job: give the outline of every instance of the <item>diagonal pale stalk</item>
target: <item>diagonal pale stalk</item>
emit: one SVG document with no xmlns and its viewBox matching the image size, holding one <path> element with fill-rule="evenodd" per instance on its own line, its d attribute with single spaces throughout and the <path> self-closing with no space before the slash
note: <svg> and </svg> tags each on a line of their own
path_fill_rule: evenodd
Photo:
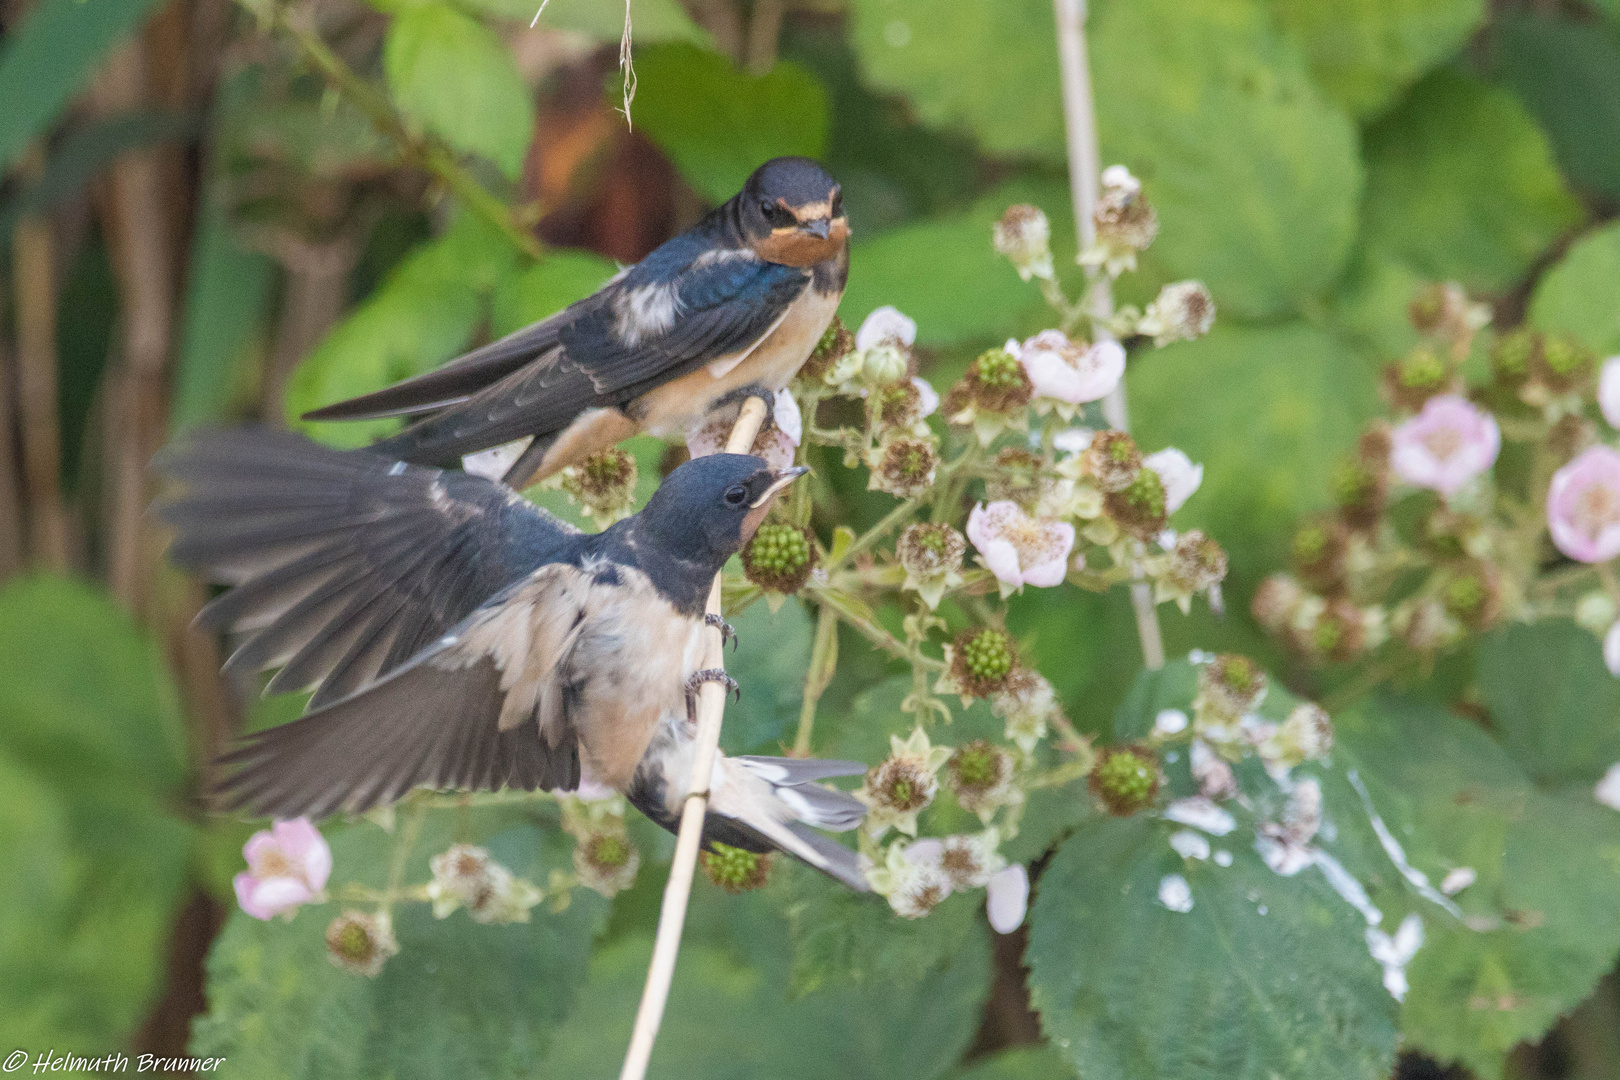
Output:
<svg viewBox="0 0 1620 1080">
<path fill-rule="evenodd" d="M 1084 32 L 1087 13 L 1085 0 L 1054 0 L 1061 70 L 1072 202 L 1082 252 L 1094 243 L 1096 236 L 1094 217 L 1100 180 L 1100 159 L 1094 102 Z M 1164 646 L 1150 584 L 1139 580 L 1131 585 L 1131 596 L 1146 668 L 1156 670 L 1165 664 Z M 1105 322 L 1114 314 L 1111 287 L 1107 274 L 1095 275 L 1090 294 L 1092 299 L 1093 335 L 1098 341 L 1112 339 Z M 1124 379 L 1103 401 L 1103 415 L 1111 427 L 1128 431 L 1128 412 Z"/>
<path fill-rule="evenodd" d="M 705 682 L 699 690 L 696 753 L 678 833 L 676 849 L 662 903 L 652 959 L 620 1080 L 643 1080 L 668 997 L 693 879 L 721 727 L 726 690 L 719 683 Z M 744 402 L 725 449 L 727 453 L 749 453 L 764 420 L 766 409 L 763 399 L 751 396 Z M 704 668 L 723 667 L 723 641 L 718 628 L 711 631 Z M 722 574 L 715 577 L 707 603 L 707 613 L 721 615 Z"/>
</svg>

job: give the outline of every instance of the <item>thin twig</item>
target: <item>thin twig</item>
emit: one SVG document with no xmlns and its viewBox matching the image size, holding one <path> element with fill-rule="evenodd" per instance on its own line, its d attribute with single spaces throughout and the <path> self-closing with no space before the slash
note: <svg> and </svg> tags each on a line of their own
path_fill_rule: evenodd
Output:
<svg viewBox="0 0 1620 1080">
<path fill-rule="evenodd" d="M 793 750 L 794 756 L 810 757 L 814 721 L 820 698 L 830 683 L 836 669 L 837 657 L 837 614 L 831 605 L 823 603 L 819 607 L 811 658 L 806 678 L 800 718 Z"/>
<path fill-rule="evenodd" d="M 1082 252 L 1095 241 L 1095 211 L 1100 180 L 1100 166 L 1094 102 L 1084 34 L 1086 0 L 1054 0 L 1062 79 L 1073 208 Z M 1153 671 L 1164 666 L 1164 646 L 1150 584 L 1136 581 L 1130 591 L 1146 668 Z M 1111 337 L 1105 325 L 1114 312 L 1111 288 L 1106 274 L 1097 274 L 1091 287 L 1093 336 L 1100 341 Z M 1111 426 L 1125 432 L 1129 426 L 1125 384 L 1123 380 L 1103 402 L 1103 415 Z"/>
<path fill-rule="evenodd" d="M 28 216 L 17 223 L 13 238 L 13 282 L 16 292 L 16 406 L 21 445 L 22 485 L 27 505 L 29 557 L 37 565 L 60 572 L 68 568 L 65 514 L 60 495 L 60 450 L 56 331 L 57 305 L 52 229 L 48 220 Z"/>
<path fill-rule="evenodd" d="M 717 753 L 726 690 L 716 682 L 705 682 L 699 691 L 696 745 L 692 773 L 680 823 L 675 853 L 662 904 L 652 959 L 620 1080 L 643 1080 L 666 1005 L 680 943 L 701 838 L 714 762 Z M 745 401 L 725 449 L 729 453 L 747 453 L 755 441 L 767 411 L 763 399 L 752 396 Z M 711 633 L 704 668 L 722 668 L 724 655 L 722 634 L 715 628 Z M 705 610 L 710 614 L 721 615 L 722 575 L 716 574 Z"/>
<path fill-rule="evenodd" d="M 278 5 L 271 16 L 271 25 L 287 33 L 324 77 L 362 113 L 376 130 L 398 145 L 404 158 L 436 177 L 470 210 L 499 228 L 516 247 L 532 257 L 539 258 L 544 249 L 533 233 L 519 226 L 511 210 L 458 163 L 453 152 L 432 137 L 413 134 L 382 93 L 352 70 L 315 31 L 299 25 Z"/>
</svg>

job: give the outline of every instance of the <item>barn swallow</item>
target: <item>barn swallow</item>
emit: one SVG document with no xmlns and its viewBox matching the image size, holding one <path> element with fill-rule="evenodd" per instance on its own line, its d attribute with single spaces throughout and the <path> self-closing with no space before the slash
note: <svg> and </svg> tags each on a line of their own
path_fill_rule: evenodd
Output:
<svg viewBox="0 0 1620 1080">
<path fill-rule="evenodd" d="M 693 696 L 703 681 L 730 679 L 704 665 L 709 639 L 705 604 L 714 576 L 761 524 L 773 499 L 805 469 L 774 471 L 757 457 L 719 453 L 675 469 L 640 512 L 597 534 L 581 533 L 493 480 L 404 463 L 367 451 L 334 451 L 291 433 L 246 429 L 205 434 L 158 459 L 179 490 L 158 507 L 174 531 L 171 558 L 233 587 L 204 608 L 202 624 L 230 630 L 241 639 L 227 670 L 281 669 L 266 691 L 315 690 L 302 718 L 248 736 L 223 756 L 222 808 L 281 818 L 361 811 L 396 800 L 412 789 L 577 789 L 583 774 L 614 788 L 660 825 L 675 832 L 695 752 Z M 714 768 L 704 842 L 785 852 L 858 890 L 867 888 L 853 851 L 810 827 L 846 831 L 862 820 L 862 803 L 818 781 L 865 771 L 861 763 L 720 755 Z"/>
<path fill-rule="evenodd" d="M 517 489 L 643 430 L 667 439 L 699 426 L 715 404 L 744 390 L 769 393 L 783 389 L 815 348 L 839 305 L 847 278 L 849 229 L 838 183 L 812 160 L 784 156 L 758 167 L 737 195 L 586 298 L 556 314 L 396 386 L 307 413 L 305 420 L 337 420 L 426 415 L 373 449 L 413 463 L 453 466 L 463 455 L 533 436 L 502 479 Z"/>
</svg>

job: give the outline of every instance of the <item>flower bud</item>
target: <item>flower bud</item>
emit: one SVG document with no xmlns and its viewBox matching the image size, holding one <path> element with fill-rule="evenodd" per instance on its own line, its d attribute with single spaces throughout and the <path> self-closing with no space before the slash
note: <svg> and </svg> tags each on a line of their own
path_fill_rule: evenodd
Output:
<svg viewBox="0 0 1620 1080">
<path fill-rule="evenodd" d="M 770 866 L 769 854 L 749 851 L 715 842 L 711 850 L 700 852 L 700 863 L 705 874 L 711 882 L 729 893 L 737 894 L 763 887 L 768 881 Z"/>
<path fill-rule="evenodd" d="M 1194 340 L 1209 332 L 1216 316 L 1215 300 L 1200 281 L 1182 281 L 1163 286 L 1157 298 L 1149 304 L 1137 326 L 1137 332 L 1153 337 L 1155 345 L 1161 347 L 1177 341 Z"/>
<path fill-rule="evenodd" d="M 1531 375 L 1535 355 L 1539 348 L 1539 335 L 1526 328 L 1521 328 L 1498 338 L 1492 351 L 1492 370 L 1494 379 L 1498 385 L 1510 390 L 1517 390 L 1527 382 Z"/>
<path fill-rule="evenodd" d="M 1604 589 L 1595 589 L 1583 595 L 1577 600 L 1574 617 L 1578 624 L 1592 633 L 1601 637 L 1609 630 L 1620 613 L 1613 598 Z"/>
<path fill-rule="evenodd" d="M 346 910 L 330 922 L 325 933 L 328 958 L 334 965 L 352 973 L 372 977 L 378 976 L 388 958 L 399 953 L 399 946 L 392 932 L 387 913 L 372 915 L 352 910 Z"/>
<path fill-rule="evenodd" d="M 806 528 L 786 523 L 768 523 L 761 526 L 740 553 L 746 579 L 766 590 L 784 595 L 796 593 L 808 579 L 818 559 L 813 534 Z"/>
<path fill-rule="evenodd" d="M 1552 394 L 1565 394 L 1583 387 L 1592 379 L 1596 368 L 1596 355 L 1571 335 L 1564 333 L 1554 333 L 1543 336 L 1532 367 L 1532 377 L 1542 383 Z"/>
<path fill-rule="evenodd" d="M 861 378 L 870 387 L 878 388 L 901 382 L 907 377 L 909 360 L 907 354 L 894 344 L 884 343 L 864 351 Z"/>
<path fill-rule="evenodd" d="M 636 458 L 619 448 L 611 448 L 591 455 L 579 464 L 565 468 L 562 475 L 562 487 L 582 508 L 584 513 L 606 524 L 628 515 L 633 510 L 638 471 Z"/>
<path fill-rule="evenodd" d="M 1046 215 L 1037 207 L 1026 204 L 1017 204 L 1009 207 L 993 228 L 993 244 L 997 253 L 1009 259 L 1024 282 L 1034 277 L 1050 280 L 1054 274 L 1053 259 L 1050 247 L 1050 226 Z"/>
<path fill-rule="evenodd" d="M 1344 597 L 1335 597 L 1313 610 L 1308 619 L 1296 621 L 1294 628 L 1296 644 L 1305 653 L 1321 660 L 1339 663 L 1347 662 L 1362 654 L 1369 647 L 1365 613 Z"/>
<path fill-rule="evenodd" d="M 1149 748 L 1137 746 L 1110 746 L 1102 748 L 1089 779 L 1090 789 L 1112 815 L 1124 817 L 1129 816 L 1152 804 L 1161 782 L 1156 758 Z"/>
<path fill-rule="evenodd" d="M 958 635 L 952 646 L 950 674 L 963 695 L 980 698 L 988 697 L 1006 688 L 1019 663 L 1013 640 L 1006 632 L 992 627 L 981 627 L 964 631 Z"/>
<path fill-rule="evenodd" d="M 1381 519 L 1387 502 L 1389 485 L 1388 454 L 1386 450 L 1382 457 L 1373 460 L 1359 453 L 1344 462 L 1332 473 L 1331 482 L 1334 498 L 1341 518 L 1350 528 L 1364 530 L 1374 529 Z"/>
<path fill-rule="evenodd" d="M 882 491 L 900 498 L 912 498 L 923 494 L 933 486 L 938 460 L 937 452 L 931 439 L 906 437 L 892 439 L 876 451 L 877 460 L 871 467 L 868 490 Z"/>
</svg>

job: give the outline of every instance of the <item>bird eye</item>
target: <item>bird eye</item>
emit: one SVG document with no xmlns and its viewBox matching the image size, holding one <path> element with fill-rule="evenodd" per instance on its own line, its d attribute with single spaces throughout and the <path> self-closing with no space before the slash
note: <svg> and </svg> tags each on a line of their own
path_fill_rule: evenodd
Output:
<svg viewBox="0 0 1620 1080">
<path fill-rule="evenodd" d="M 724 492 L 724 498 L 727 503 L 734 506 L 740 505 L 747 499 L 748 495 L 747 489 L 741 485 L 733 485 Z"/>
<path fill-rule="evenodd" d="M 774 227 L 791 227 L 798 223 L 796 216 L 788 209 L 775 200 L 761 203 L 761 210 L 768 223 Z"/>
</svg>

